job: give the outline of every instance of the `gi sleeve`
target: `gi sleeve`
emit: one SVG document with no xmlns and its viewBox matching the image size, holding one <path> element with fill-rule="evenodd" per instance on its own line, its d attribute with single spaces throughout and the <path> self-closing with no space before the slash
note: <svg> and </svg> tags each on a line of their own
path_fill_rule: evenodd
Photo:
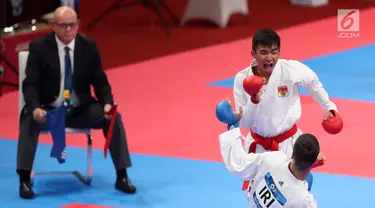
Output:
<svg viewBox="0 0 375 208">
<path fill-rule="evenodd" d="M 244 91 L 243 86 L 243 82 L 247 75 L 247 71 L 252 69 L 246 68 L 248 69 L 245 69 L 236 74 L 235 79 L 234 77 L 233 94 L 235 104 L 236 112 L 239 112 L 240 107 L 245 107 L 249 100 L 249 95 Z"/>
<path fill-rule="evenodd" d="M 242 135 L 239 128 L 235 128 L 230 130 L 219 135 L 220 149 L 222 158 L 226 166 L 230 173 L 243 180 L 252 179 L 256 174 L 260 166 L 261 166 L 262 160 L 261 154 L 252 154 L 254 153 L 249 154 L 244 151 L 241 140 L 242 139 Z"/>
<path fill-rule="evenodd" d="M 291 61 L 291 62 L 293 69 L 293 75 L 295 75 L 298 83 L 304 88 L 308 90 L 309 94 L 313 97 L 314 101 L 320 105 L 324 110 L 326 113 L 330 110 L 336 110 L 337 112 L 337 107 L 329 98 L 329 97 L 328 93 L 327 93 L 315 72 L 310 69 L 309 67 L 302 63 L 298 61 Z"/>
</svg>

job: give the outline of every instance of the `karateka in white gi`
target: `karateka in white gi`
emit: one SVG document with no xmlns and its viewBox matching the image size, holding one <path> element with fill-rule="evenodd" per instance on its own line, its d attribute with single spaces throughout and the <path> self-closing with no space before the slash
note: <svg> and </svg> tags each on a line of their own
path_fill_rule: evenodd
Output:
<svg viewBox="0 0 375 208">
<path fill-rule="evenodd" d="M 252 41 L 252 49 L 251 53 L 254 59 L 250 66 L 239 72 L 235 77 L 233 91 L 236 111 L 234 113 L 239 122 L 240 127 L 246 130 L 250 130 L 244 145 L 245 151 L 260 153 L 267 151 L 280 151 L 286 154 L 286 158 L 291 158 L 293 151 L 293 146 L 296 140 L 303 132 L 296 125 L 301 116 L 301 104 L 298 86 L 305 88 L 313 98 L 324 110 L 324 120 L 334 116 L 334 112 L 337 112 L 337 106 L 330 100 L 328 95 L 317 75 L 307 65 L 295 60 L 291 60 L 279 59 L 280 51 L 280 37 L 276 32 L 270 29 L 262 29 L 255 34 Z M 244 79 L 255 75 L 263 78 L 264 84 L 259 92 L 249 95 L 244 89 Z M 243 186 L 243 190 L 250 190 L 251 184 L 247 180 Z"/>
<path fill-rule="evenodd" d="M 254 180 L 251 190 L 248 196 L 249 204 L 251 208 L 314 208 L 318 206 L 313 196 L 308 190 L 307 183 L 305 180 L 316 160 L 322 159 L 320 155 L 320 149 L 318 140 L 312 134 L 303 134 L 296 138 L 295 144 L 293 148 L 294 151 L 292 159 L 280 151 L 267 152 L 263 153 L 247 153 L 243 148 L 241 140 L 243 138 L 239 128 L 233 128 L 219 135 L 220 149 L 222 158 L 228 170 L 237 177 L 243 180 Z"/>
</svg>

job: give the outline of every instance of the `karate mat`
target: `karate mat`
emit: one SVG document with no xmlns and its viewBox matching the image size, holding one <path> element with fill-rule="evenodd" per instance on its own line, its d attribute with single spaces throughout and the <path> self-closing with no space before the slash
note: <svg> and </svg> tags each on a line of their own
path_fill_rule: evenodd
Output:
<svg viewBox="0 0 375 208">
<path fill-rule="evenodd" d="M 219 100 L 232 96 L 231 84 L 235 73 L 250 63 L 251 37 L 241 40 L 168 56 L 139 63 L 111 69 L 108 74 L 126 126 L 134 166 L 128 171 L 138 190 L 136 195 L 125 195 L 117 192 L 113 189 L 115 176 L 110 159 L 104 160 L 102 148 L 105 145 L 100 131 L 94 131 L 94 176 L 92 186 L 88 187 L 83 185 L 71 176 L 38 176 L 35 187 L 38 197 L 33 200 L 22 200 L 18 198 L 18 179 L 15 173 L 15 164 L 17 129 L 18 92 L 8 94 L 0 100 L 0 113 L 0 136 L 5 139 L 0 139 L 1 162 L 0 183 L 2 207 L 120 207 L 152 207 L 156 208 L 205 207 L 247 207 L 247 203 L 241 188 L 242 182 L 229 174 L 221 162 L 217 135 L 225 130 L 225 125 L 219 123 L 215 118 L 214 109 Z M 372 125 L 371 121 L 375 106 L 371 88 L 375 83 L 375 72 L 371 62 L 374 58 L 375 43 L 374 30 L 371 26 L 374 9 L 361 12 L 361 37 L 356 39 L 338 39 L 336 32 L 336 18 L 332 18 L 280 30 L 283 57 L 301 60 L 316 71 L 330 95 L 337 104 L 345 122 L 344 130 L 338 135 L 334 136 L 326 134 L 321 128 L 322 110 L 309 96 L 303 96 L 303 115 L 299 125 L 304 132 L 313 132 L 320 140 L 322 149 L 328 160 L 325 166 L 314 170 L 314 183 L 313 190 L 320 207 L 375 207 L 375 202 L 371 199 L 372 188 L 375 184 L 375 171 L 371 159 L 373 154 Z M 36 164 L 39 169 L 83 169 L 85 160 L 84 137 L 68 136 L 68 163 L 60 166 L 55 160 L 48 158 L 51 147 L 49 137 L 41 136 L 37 155 Z"/>
</svg>

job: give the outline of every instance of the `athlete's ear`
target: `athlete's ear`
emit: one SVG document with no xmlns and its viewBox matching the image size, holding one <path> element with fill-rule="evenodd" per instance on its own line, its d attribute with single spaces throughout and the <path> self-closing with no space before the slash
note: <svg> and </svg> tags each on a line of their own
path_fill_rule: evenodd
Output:
<svg viewBox="0 0 375 208">
<path fill-rule="evenodd" d="M 251 53 L 252 57 L 255 58 L 256 53 L 252 50 Z"/>
</svg>

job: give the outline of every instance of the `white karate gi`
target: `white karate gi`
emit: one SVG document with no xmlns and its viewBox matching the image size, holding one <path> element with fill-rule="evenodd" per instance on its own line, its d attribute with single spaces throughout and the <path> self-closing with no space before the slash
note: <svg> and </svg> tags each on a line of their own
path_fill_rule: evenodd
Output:
<svg viewBox="0 0 375 208">
<path fill-rule="evenodd" d="M 257 104 L 252 103 L 248 94 L 243 90 L 243 80 L 248 76 L 254 75 L 251 67 L 257 64 L 254 59 L 251 66 L 241 71 L 236 75 L 234 85 L 234 98 L 237 112 L 241 105 L 244 111 L 242 119 L 240 121 L 240 126 L 245 129 L 252 129 L 253 132 L 263 137 L 275 137 L 291 129 L 299 120 L 301 116 L 301 104 L 298 85 L 308 90 L 309 94 L 313 96 L 314 100 L 321 105 L 325 112 L 332 110 L 337 110 L 336 106 L 330 99 L 322 84 L 315 73 L 307 66 L 300 62 L 295 60 L 291 60 L 279 59 L 275 66 L 270 78 L 261 95 L 261 101 Z M 297 133 L 288 139 L 279 144 L 279 151 L 284 152 L 289 159 L 292 154 L 294 143 L 298 136 L 302 134 L 302 130 L 298 129 Z M 254 140 L 249 133 L 244 145 L 246 151 Z M 257 145 L 256 152 L 258 153 L 265 152 L 263 146 Z M 280 91 L 284 90 L 284 94 Z"/>
<path fill-rule="evenodd" d="M 278 151 L 254 154 L 254 153 L 249 154 L 244 151 L 241 141 L 242 136 L 239 128 L 235 128 L 219 135 L 220 149 L 223 160 L 228 170 L 237 177 L 243 180 L 255 179 L 253 185 L 247 196 L 251 208 L 313 208 L 318 207 L 313 196 L 308 190 L 308 185 L 306 181 L 297 180 L 288 168 L 291 159 L 282 152 Z"/>
</svg>

